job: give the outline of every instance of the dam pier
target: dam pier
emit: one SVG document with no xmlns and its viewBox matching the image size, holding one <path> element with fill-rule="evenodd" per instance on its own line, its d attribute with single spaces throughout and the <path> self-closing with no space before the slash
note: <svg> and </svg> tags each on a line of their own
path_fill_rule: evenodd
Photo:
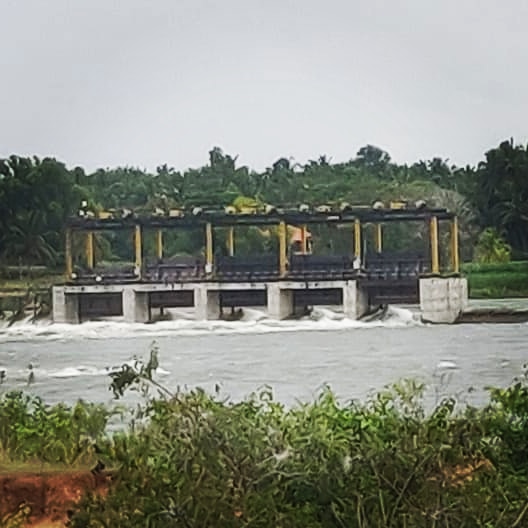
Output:
<svg viewBox="0 0 528 528">
<path fill-rule="evenodd" d="M 168 308 L 192 309 L 197 320 L 235 317 L 244 307 L 263 307 L 270 317 L 279 320 L 306 313 L 314 306 L 339 306 L 347 318 L 358 319 L 382 304 L 419 304 L 423 320 L 434 323 L 455 323 L 468 303 L 467 281 L 459 273 L 458 227 L 456 217 L 445 209 L 401 206 L 390 207 L 349 207 L 336 210 L 321 207 L 314 211 L 278 209 L 237 213 L 230 211 L 209 211 L 198 208 L 191 212 L 171 211 L 167 215 L 118 217 L 109 213 L 71 218 L 66 227 L 65 282 L 52 288 L 53 318 L 56 323 L 78 323 L 95 318 L 120 316 L 125 322 L 146 323 L 162 318 Z M 95 262 L 95 233 L 109 231 L 119 236 L 132 236 L 134 261 L 116 266 Z M 422 248 L 399 251 L 384 250 L 383 231 L 388 225 L 419 222 L 427 236 Z M 164 256 L 163 240 L 167 233 L 187 231 L 202 234 L 204 251 L 198 256 Z M 239 255 L 235 252 L 236 230 L 256 227 L 273 241 L 271 250 L 261 255 Z M 312 242 L 311 231 L 319 227 L 341 230 L 340 234 L 350 239 L 350 250 L 341 254 L 318 254 Z M 441 222 L 450 226 L 442 240 L 450 239 L 447 251 L 440 251 L 439 226 Z M 155 241 L 153 255 L 146 254 L 144 238 L 148 232 Z M 80 239 L 83 243 L 83 251 L 74 251 Z"/>
</svg>

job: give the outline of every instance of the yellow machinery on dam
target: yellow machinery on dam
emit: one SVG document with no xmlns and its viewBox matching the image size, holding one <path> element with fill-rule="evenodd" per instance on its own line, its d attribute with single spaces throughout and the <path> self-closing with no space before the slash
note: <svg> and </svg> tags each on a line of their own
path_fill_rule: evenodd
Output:
<svg viewBox="0 0 528 528">
<path fill-rule="evenodd" d="M 458 228 L 456 216 L 445 209 L 399 203 L 386 207 L 378 203 L 373 206 L 275 208 L 238 213 L 228 208 L 219 211 L 197 208 L 187 211 L 175 210 L 150 216 L 139 216 L 131 212 L 119 217 L 114 213 L 85 214 L 70 219 L 67 225 L 65 250 L 66 280 L 64 285 L 55 286 L 53 292 L 53 312 L 55 321 L 76 322 L 102 315 L 122 315 L 126 321 L 146 322 L 152 319 L 153 311 L 173 307 L 194 307 L 198 319 L 218 318 L 225 307 L 265 306 L 270 316 L 280 319 L 288 317 L 303 307 L 321 304 L 342 306 L 345 316 L 358 319 L 373 306 L 391 303 L 420 303 L 423 319 L 433 322 L 454 322 L 467 303 L 467 282 L 459 274 Z M 133 261 L 129 265 L 111 268 L 101 266 L 95 261 L 94 234 L 99 231 L 133 234 Z M 428 239 L 420 251 L 384 251 L 383 232 L 386 225 L 403 222 L 418 222 L 427 226 Z M 350 233 L 349 251 L 339 255 L 320 255 L 312 245 L 311 229 L 321 225 L 338 227 Z M 236 254 L 236 229 L 250 226 L 277 238 L 276 252 L 242 256 Z M 204 251 L 201 255 L 169 258 L 164 255 L 164 237 L 166 233 L 186 230 L 202 233 Z M 439 224 L 449 224 L 449 262 L 440 262 Z M 74 262 L 72 247 L 79 237 L 84 237 L 84 259 Z M 145 255 L 144 236 L 151 231 L 155 237 L 155 255 Z M 226 233 L 226 247 L 220 252 L 214 239 L 218 229 Z"/>
</svg>

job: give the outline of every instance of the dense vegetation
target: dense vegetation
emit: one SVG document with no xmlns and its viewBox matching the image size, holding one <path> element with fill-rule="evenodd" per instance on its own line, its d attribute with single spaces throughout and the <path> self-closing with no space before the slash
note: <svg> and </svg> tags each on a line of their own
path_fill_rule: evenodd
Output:
<svg viewBox="0 0 528 528">
<path fill-rule="evenodd" d="M 501 245 L 513 251 L 513 258 L 525 258 L 528 254 L 528 150 L 507 140 L 485 154 L 485 159 L 476 167 L 456 167 L 439 158 L 407 165 L 393 163 L 388 153 L 373 146 L 362 147 L 351 161 L 333 164 L 325 155 L 302 166 L 286 158 L 279 159 L 263 172 L 258 173 L 236 163 L 237 159 L 215 148 L 210 151 L 208 165 L 180 172 L 163 164 L 152 173 L 135 168 L 100 169 L 89 175 L 80 167 L 70 169 L 55 159 L 24 158 L 15 155 L 0 160 L 0 264 L 13 266 L 43 264 L 51 267 L 62 262 L 64 221 L 70 215 L 76 213 L 82 200 L 86 200 L 92 210 L 126 207 L 139 212 L 151 213 L 157 208 L 205 206 L 220 207 L 246 200 L 282 205 L 335 203 L 370 204 L 376 200 L 425 199 L 428 203 L 449 208 L 460 216 L 463 259 L 471 261 L 477 237 L 487 227 L 494 237 L 483 242 Z M 131 243 L 127 238 L 107 234 L 96 237 L 97 260 L 121 260 L 131 258 Z M 166 238 L 167 254 L 196 254 L 203 250 L 203 237 L 189 232 Z M 270 241 L 260 231 L 248 229 L 237 235 L 237 251 L 265 251 Z M 405 226 L 387 233 L 387 246 L 425 244 L 423 229 L 409 230 Z M 335 242 L 334 251 L 341 251 L 345 242 L 349 245 L 349 234 L 320 234 L 319 251 L 327 249 Z M 484 260 L 496 250 L 488 247 L 484 251 Z"/>
<path fill-rule="evenodd" d="M 469 263 L 462 266 L 462 271 L 468 280 L 470 298 L 503 298 L 528 297 L 528 262 L 524 261 L 516 261 L 518 262 L 500 263 Z"/>
<path fill-rule="evenodd" d="M 489 403 L 479 408 L 464 406 L 449 398 L 439 401 L 431 412 L 424 411 L 421 386 L 407 381 L 378 392 L 365 402 L 339 402 L 328 388 L 314 402 L 287 408 L 272 399 L 270 391 L 266 389 L 239 403 L 224 401 L 198 390 L 171 394 L 152 378 L 157 364 L 155 349 L 149 362 L 113 373 L 112 387 L 118 396 L 132 386 L 147 395 L 130 428 L 109 436 L 103 436 L 107 415 L 101 409 L 82 402 L 70 409 L 64 406 L 46 407 L 38 400 L 12 393 L 0 396 L 0 459 L 34 459 L 40 456 L 70 465 L 80 456 L 104 463 L 113 473 L 113 482 L 106 497 L 95 495 L 84 498 L 70 522 L 72 527 L 104 526 L 151 527 L 326 527 L 520 527 L 528 524 L 528 504 L 525 491 L 528 480 L 528 386 L 524 376 L 505 389 L 491 389 Z M 149 397 L 148 388 L 159 390 L 157 398 Z M 45 446 L 38 454 L 35 445 Z"/>
</svg>

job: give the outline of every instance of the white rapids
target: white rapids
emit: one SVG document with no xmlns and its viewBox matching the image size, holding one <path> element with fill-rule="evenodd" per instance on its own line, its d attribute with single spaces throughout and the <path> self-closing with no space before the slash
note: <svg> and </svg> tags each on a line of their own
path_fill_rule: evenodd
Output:
<svg viewBox="0 0 528 528">
<path fill-rule="evenodd" d="M 206 321 L 195 321 L 190 314 L 183 311 L 175 311 L 171 313 L 172 319 L 149 324 L 125 323 L 116 318 L 112 319 L 86 322 L 78 325 L 62 324 L 55 324 L 48 320 L 41 320 L 31 323 L 29 317 L 10 326 L 6 324 L 0 325 L 0 342 L 54 340 L 134 338 L 140 336 L 164 337 L 169 336 L 191 336 L 209 334 L 261 334 L 281 332 L 293 332 L 345 330 L 357 328 L 374 328 L 385 327 L 394 328 L 421 325 L 419 314 L 409 309 L 389 305 L 387 309 L 375 313 L 362 320 L 356 321 L 345 318 L 343 314 L 326 307 L 316 307 L 310 315 L 301 318 L 278 321 L 267 317 L 265 312 L 255 309 L 245 308 L 243 317 L 237 321 L 212 320 Z"/>
</svg>

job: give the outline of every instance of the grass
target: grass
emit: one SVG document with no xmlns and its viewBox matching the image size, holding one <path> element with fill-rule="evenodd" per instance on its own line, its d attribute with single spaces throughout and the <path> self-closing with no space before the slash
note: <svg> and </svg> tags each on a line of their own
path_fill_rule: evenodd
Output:
<svg viewBox="0 0 528 528">
<path fill-rule="evenodd" d="M 528 297 L 528 261 L 516 261 L 516 262 L 493 264 L 485 264 L 467 263 L 462 266 L 462 272 L 468 277 L 469 291 L 470 298 L 517 298 Z"/>
</svg>

